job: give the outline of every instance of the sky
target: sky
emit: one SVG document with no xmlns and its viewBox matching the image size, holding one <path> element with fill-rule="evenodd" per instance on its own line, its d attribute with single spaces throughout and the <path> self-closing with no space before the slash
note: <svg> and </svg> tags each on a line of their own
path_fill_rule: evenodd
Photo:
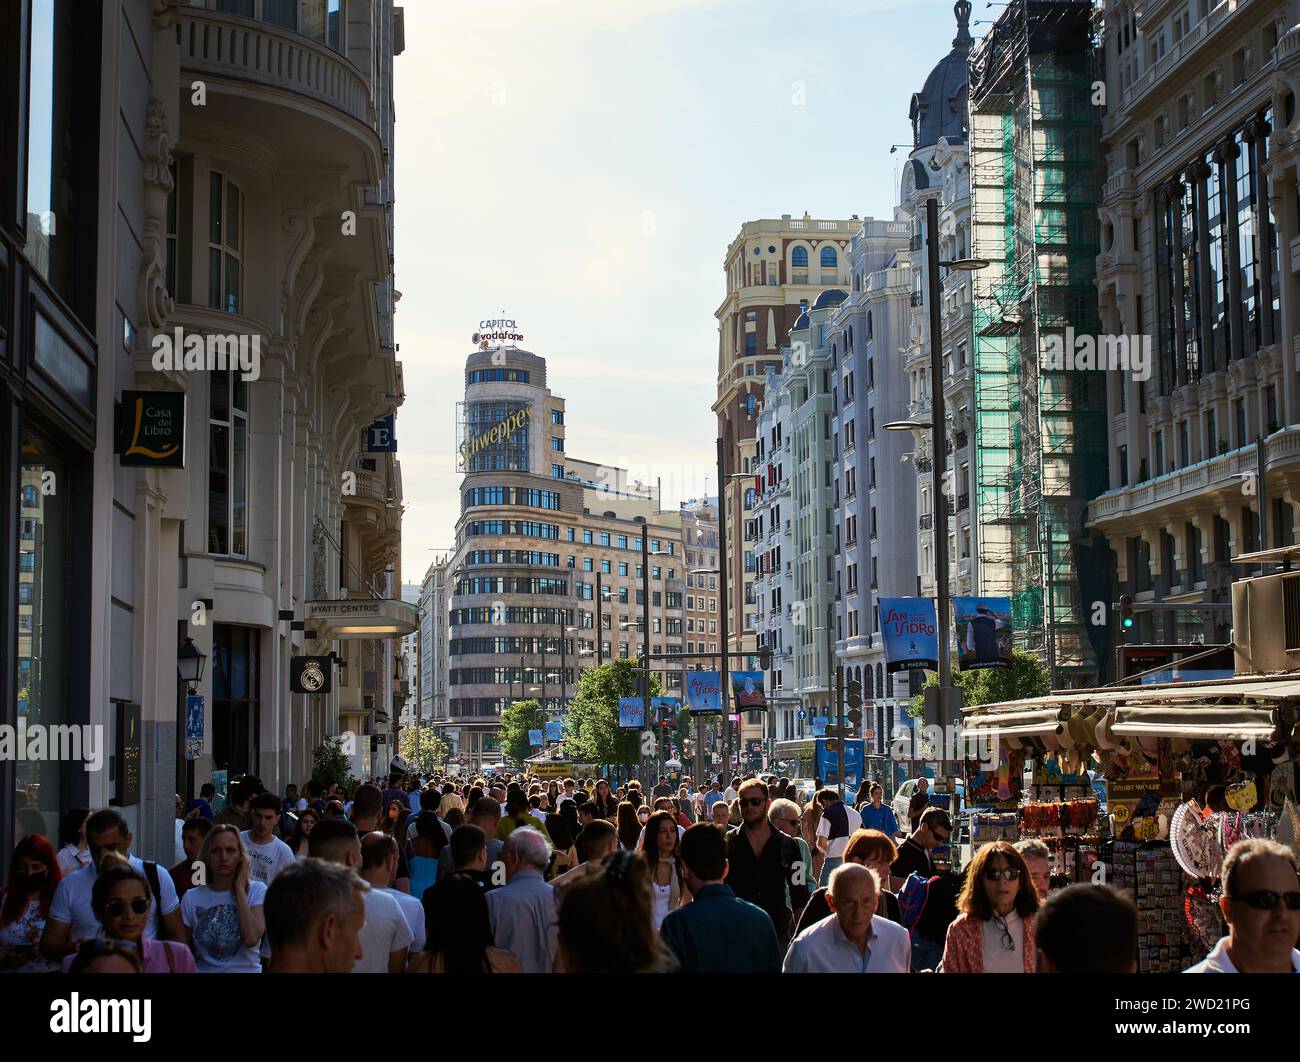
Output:
<svg viewBox="0 0 1300 1062">
<path fill-rule="evenodd" d="M 909 102 L 957 33 L 951 3 L 933 0 L 476 0 L 472 3 L 405 0 L 405 52 L 396 59 L 396 329 L 407 397 L 396 422 L 404 492 L 403 582 L 419 582 L 435 556 L 452 548 L 459 507 L 454 452 L 456 402 L 463 397 L 464 364 L 480 319 L 513 317 L 525 339 L 518 345 L 547 359 L 549 388 L 565 399 L 568 455 L 627 468 L 634 479 L 661 480 L 665 506 L 715 492 L 717 308 L 725 296 L 724 253 L 744 221 L 808 213 L 814 218 L 893 217 L 900 163 L 910 146 Z M 976 2 L 974 20 L 997 14 Z"/>
</svg>

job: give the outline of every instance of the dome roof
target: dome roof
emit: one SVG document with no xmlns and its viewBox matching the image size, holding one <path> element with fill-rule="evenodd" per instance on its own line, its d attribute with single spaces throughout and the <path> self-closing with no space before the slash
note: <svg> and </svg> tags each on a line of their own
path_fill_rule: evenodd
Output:
<svg viewBox="0 0 1300 1062">
<path fill-rule="evenodd" d="M 812 309 L 815 310 L 839 305 L 845 301 L 848 297 L 847 293 L 840 289 L 835 289 L 831 288 L 824 291 L 818 296 L 813 305 Z"/>
<path fill-rule="evenodd" d="M 808 311 L 805 309 L 800 315 L 792 327 L 791 331 L 797 331 L 809 328 L 811 323 Z"/>
<path fill-rule="evenodd" d="M 958 25 L 958 33 L 952 44 L 952 49 L 931 72 L 921 91 L 912 96 L 909 115 L 914 131 L 914 147 L 929 147 L 945 137 L 950 143 L 964 141 L 966 137 L 967 85 L 968 80 L 967 61 L 973 41 L 969 32 L 971 5 L 967 0 L 960 0 L 953 6 Z"/>
</svg>

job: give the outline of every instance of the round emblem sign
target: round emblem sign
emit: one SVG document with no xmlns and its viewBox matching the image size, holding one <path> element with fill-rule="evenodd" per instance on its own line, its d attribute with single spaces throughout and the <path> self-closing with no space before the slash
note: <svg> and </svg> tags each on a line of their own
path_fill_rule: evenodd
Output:
<svg viewBox="0 0 1300 1062">
<path fill-rule="evenodd" d="M 325 677 L 320 665 L 314 660 L 304 666 L 300 678 L 301 685 L 306 691 L 313 692 L 320 690 L 324 686 Z"/>
</svg>

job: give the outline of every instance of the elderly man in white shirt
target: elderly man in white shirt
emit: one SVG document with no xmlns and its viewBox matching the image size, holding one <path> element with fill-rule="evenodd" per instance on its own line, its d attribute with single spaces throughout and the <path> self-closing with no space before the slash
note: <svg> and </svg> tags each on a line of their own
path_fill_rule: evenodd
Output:
<svg viewBox="0 0 1300 1062">
<path fill-rule="evenodd" d="M 1276 842 L 1260 839 L 1249 839 L 1233 844 L 1224 860 L 1221 875 L 1224 885 L 1220 906 L 1229 927 L 1229 935 L 1219 940 L 1206 959 L 1188 969 L 1186 973 L 1300 973 L 1300 951 L 1294 946 L 1300 935 L 1300 862 L 1290 848 Z"/>
<path fill-rule="evenodd" d="M 875 914 L 881 883 L 877 871 L 851 862 L 837 867 L 830 876 L 828 903 L 833 913 L 802 932 L 792 941 L 783 966 L 783 973 L 906 973 L 910 971 L 911 955 L 910 936 L 905 928 Z"/>
</svg>

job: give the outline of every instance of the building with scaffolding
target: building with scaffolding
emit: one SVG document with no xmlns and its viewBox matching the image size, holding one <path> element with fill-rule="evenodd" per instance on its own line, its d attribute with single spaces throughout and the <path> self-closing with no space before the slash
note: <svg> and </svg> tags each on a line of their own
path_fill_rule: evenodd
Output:
<svg viewBox="0 0 1300 1062">
<path fill-rule="evenodd" d="M 979 578 L 975 593 L 1010 597 L 1018 647 L 1039 653 L 1053 671 L 1057 687 L 1094 685 L 1107 650 L 1108 627 L 1091 623 L 1095 602 L 1108 601 L 1108 563 L 1104 543 L 1085 528 L 1086 503 L 1107 488 L 1103 373 L 1043 356 L 1067 336 L 1099 333 L 1096 284 L 1101 166 L 1096 31 L 1091 0 L 1013 0 L 969 55 L 969 138 L 972 257 L 989 263 L 973 275 L 972 525 Z"/>
</svg>

